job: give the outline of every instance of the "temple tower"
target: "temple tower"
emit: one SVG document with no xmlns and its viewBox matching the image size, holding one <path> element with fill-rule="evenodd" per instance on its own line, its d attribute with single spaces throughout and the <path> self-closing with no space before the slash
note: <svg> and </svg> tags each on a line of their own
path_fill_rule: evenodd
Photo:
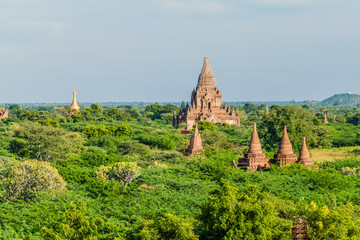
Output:
<svg viewBox="0 0 360 240">
<path fill-rule="evenodd" d="M 306 167 L 312 166 L 315 163 L 311 160 L 309 152 L 307 148 L 306 141 L 305 137 L 304 136 L 303 141 L 302 147 L 299 154 L 298 164 L 299 163 L 303 164 Z"/>
<path fill-rule="evenodd" d="M 284 126 L 284 130 L 283 135 L 280 142 L 279 147 L 277 154 L 275 154 L 273 160 L 272 158 L 272 163 L 279 165 L 281 167 L 287 166 L 291 164 L 291 163 L 295 163 L 298 159 L 296 154 L 294 154 L 291 142 L 288 135 L 286 126 Z"/>
<path fill-rule="evenodd" d="M 190 145 L 189 145 L 187 150 L 186 151 L 187 154 L 190 155 L 199 155 L 203 153 L 202 140 L 198 129 L 198 125 L 196 123 L 196 127 L 194 133 L 191 137 L 190 141 Z"/>
<path fill-rule="evenodd" d="M 266 158 L 265 154 L 262 151 L 260 140 L 257 131 L 256 127 L 256 123 L 254 123 L 253 127 L 253 131 L 250 142 L 249 149 L 248 153 L 245 154 L 244 158 L 240 158 L 238 163 L 238 167 L 245 169 L 254 170 L 261 170 L 267 167 L 269 167 L 269 158 Z"/>
<path fill-rule="evenodd" d="M 322 122 L 325 124 L 328 124 L 327 115 L 326 111 L 324 114 L 324 117 Z"/>
<path fill-rule="evenodd" d="M 185 122 L 187 126 L 187 130 L 191 130 L 197 121 L 209 121 L 215 123 L 227 123 L 231 125 L 240 125 L 240 119 L 238 115 L 234 112 L 228 111 L 230 110 L 222 107 L 222 92 L 218 88 L 216 82 L 216 77 L 209 62 L 209 58 L 205 56 L 202 68 L 198 78 L 196 89 L 193 89 L 191 96 L 191 100 L 190 105 L 180 110 L 179 114 L 173 117 L 173 126 L 176 127 L 181 123 Z"/>
<path fill-rule="evenodd" d="M 77 102 L 76 96 L 76 92 L 74 88 L 73 93 L 73 101 L 70 107 L 70 110 L 73 111 L 79 112 L 80 111 L 80 107 Z"/>
</svg>

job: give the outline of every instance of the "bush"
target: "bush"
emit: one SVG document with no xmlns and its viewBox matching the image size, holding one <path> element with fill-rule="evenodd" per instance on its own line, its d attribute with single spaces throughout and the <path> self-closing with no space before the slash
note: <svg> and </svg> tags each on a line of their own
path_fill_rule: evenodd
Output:
<svg viewBox="0 0 360 240">
<path fill-rule="evenodd" d="M 43 161 L 55 160 L 64 160 L 75 154 L 79 153 L 82 140 L 81 136 L 77 133 L 70 133 L 63 129 L 59 128 L 55 128 L 47 126 L 43 126 L 37 123 L 33 123 L 14 130 L 16 138 L 10 142 L 10 148 L 11 152 L 23 157 L 23 155 Z"/>
<path fill-rule="evenodd" d="M 140 176 L 141 168 L 134 162 L 118 162 L 111 166 L 100 166 L 95 172 L 96 177 L 99 179 L 110 180 L 114 180 L 118 182 L 123 183 L 125 186 L 139 176 Z"/>
<path fill-rule="evenodd" d="M 115 136 L 131 136 L 133 133 L 132 127 L 124 124 L 121 124 L 123 125 L 119 125 L 117 128 L 114 126 L 98 126 L 100 127 L 92 126 L 94 125 L 84 127 L 82 131 L 88 138 L 93 137 L 101 137 L 106 135 Z"/>
<path fill-rule="evenodd" d="M 216 128 L 214 124 L 208 121 L 198 121 L 198 129 L 201 130 L 207 130 L 214 131 Z"/>
<path fill-rule="evenodd" d="M 279 213 L 273 202 L 269 200 L 266 194 L 262 194 L 257 192 L 255 187 L 249 188 L 247 192 L 239 193 L 237 188 L 225 184 L 218 190 L 214 190 L 209 198 L 209 202 L 204 205 L 201 217 L 203 224 L 204 230 L 203 234 L 209 239 L 289 239 L 290 235 L 291 223 L 288 221 L 279 217 Z"/>
<path fill-rule="evenodd" d="M 160 132 L 161 133 L 153 134 L 142 134 L 138 136 L 138 140 L 142 143 L 159 149 L 168 150 L 174 150 L 179 144 L 179 136 L 172 134 Z"/>
<path fill-rule="evenodd" d="M 161 161 L 170 163 L 175 164 L 179 164 L 185 161 L 185 156 L 180 153 L 176 151 L 167 152 L 159 151 L 155 151 L 157 152 L 153 152 L 153 154 L 149 156 L 148 160 L 151 161 Z"/>
<path fill-rule="evenodd" d="M 147 239 L 153 239 L 155 240 L 160 239 L 169 240 L 173 239 L 178 240 L 195 240 L 199 238 L 194 234 L 192 222 L 186 219 L 180 218 L 171 214 L 167 213 L 155 220 L 151 220 L 141 221 L 139 225 L 129 234 L 132 239 L 136 239 L 140 240 Z"/>
<path fill-rule="evenodd" d="M 60 124 L 56 121 L 52 119 L 48 118 L 45 119 L 36 121 L 40 124 L 44 126 L 56 127 L 60 127 Z"/>
<path fill-rule="evenodd" d="M 26 198 L 33 195 L 37 196 L 38 192 L 42 190 L 52 190 L 57 192 L 65 190 L 66 183 L 63 179 L 59 174 L 57 170 L 48 163 L 35 160 L 27 160 L 11 168 L 9 171 L 7 178 L 5 178 L 3 183 L 6 194 L 6 198 L 13 199 L 17 197 L 22 196 Z"/>
<path fill-rule="evenodd" d="M 102 218 L 95 218 L 91 219 L 87 216 L 87 212 L 86 203 L 82 201 L 78 201 L 77 203 L 72 202 L 70 203 L 66 212 L 64 215 L 63 223 L 60 224 L 56 233 L 53 229 L 43 228 L 41 231 L 41 235 L 44 239 L 49 240 L 55 240 L 66 239 L 73 240 L 88 239 L 95 240 L 99 238 L 95 237 L 98 235 L 98 228 L 103 227 L 105 222 Z"/>
<path fill-rule="evenodd" d="M 150 148 L 147 146 L 143 144 L 133 140 L 129 140 L 121 142 L 120 142 L 117 147 L 118 150 L 120 154 L 127 155 L 135 154 L 139 154 L 143 155 L 149 152 Z"/>
</svg>

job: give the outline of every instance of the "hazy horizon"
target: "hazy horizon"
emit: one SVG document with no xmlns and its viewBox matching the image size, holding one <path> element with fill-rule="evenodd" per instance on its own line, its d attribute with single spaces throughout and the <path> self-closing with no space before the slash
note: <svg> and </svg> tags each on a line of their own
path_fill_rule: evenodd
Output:
<svg viewBox="0 0 360 240">
<path fill-rule="evenodd" d="M 72 101 L 72 90 L 75 84 L 79 102 L 173 102 L 190 101 L 191 90 L 196 87 L 204 56 L 208 56 L 217 79 L 218 87 L 222 90 L 224 102 L 263 102 L 316 100 L 321 101 L 335 94 L 351 92 L 360 94 L 360 54 L 358 22 L 360 22 L 360 1 L 350 0 L 246 0 L 242 1 L 196 0 L 143 0 L 131 2 L 122 0 L 89 1 L 3 0 L 0 4 L 0 72 L 1 86 L 0 103 L 64 103 Z"/>
</svg>

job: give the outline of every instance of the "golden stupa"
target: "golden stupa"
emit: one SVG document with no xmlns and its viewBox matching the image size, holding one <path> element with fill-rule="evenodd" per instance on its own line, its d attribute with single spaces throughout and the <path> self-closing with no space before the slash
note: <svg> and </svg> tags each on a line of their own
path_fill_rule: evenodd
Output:
<svg viewBox="0 0 360 240">
<path fill-rule="evenodd" d="M 73 101 L 70 107 L 70 110 L 73 111 L 78 111 L 76 112 L 80 111 L 80 107 L 77 102 L 76 97 L 76 92 L 74 88 L 73 95 Z"/>
</svg>

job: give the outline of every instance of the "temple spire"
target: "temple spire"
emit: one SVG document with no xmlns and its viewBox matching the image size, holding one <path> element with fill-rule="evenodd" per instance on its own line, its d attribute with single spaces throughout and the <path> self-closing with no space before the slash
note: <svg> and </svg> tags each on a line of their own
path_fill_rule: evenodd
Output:
<svg viewBox="0 0 360 240">
<path fill-rule="evenodd" d="M 292 144 L 291 143 L 287 132 L 287 128 L 288 127 L 284 126 L 284 130 L 283 135 L 280 142 L 279 147 L 278 154 L 293 154 Z"/>
<path fill-rule="evenodd" d="M 216 88 L 216 77 L 211 67 L 208 56 L 207 55 L 204 59 L 204 61 L 202 69 L 198 79 L 198 83 L 197 88 L 209 88 L 211 89 Z"/>
<path fill-rule="evenodd" d="M 327 115 L 325 111 L 324 116 L 323 123 L 326 124 L 328 124 Z"/>
<path fill-rule="evenodd" d="M 299 156 L 299 162 L 303 160 L 308 160 L 310 159 L 310 155 L 308 150 L 307 147 L 306 143 L 306 139 L 304 136 L 303 141 L 302 148 L 301 148 Z"/>
<path fill-rule="evenodd" d="M 253 132 L 252 134 L 248 153 L 257 154 L 261 154 L 262 152 L 261 145 L 257 131 L 256 124 L 257 123 L 254 123 L 253 128 Z"/>
<path fill-rule="evenodd" d="M 80 110 L 80 106 L 78 105 L 76 97 L 76 92 L 74 87 L 73 94 L 73 99 L 72 103 L 70 107 L 70 110 L 73 111 L 73 110 L 78 111 Z"/>
<path fill-rule="evenodd" d="M 269 111 L 268 106 L 266 106 L 265 113 L 265 117 L 269 115 Z"/>
<path fill-rule="evenodd" d="M 315 163 L 311 160 L 310 155 L 306 144 L 306 140 L 304 136 L 303 141 L 303 143 L 301 148 L 299 156 L 298 163 L 300 163 L 307 167 L 310 166 L 311 166 Z"/>
<path fill-rule="evenodd" d="M 237 167 L 239 167 L 243 169 L 256 170 L 261 170 L 265 168 L 270 166 L 269 163 L 269 158 L 266 158 L 266 155 L 262 152 L 260 140 L 257 131 L 256 127 L 256 123 L 254 123 L 253 130 L 250 142 L 249 149 L 248 153 L 244 154 L 244 158 L 240 158 L 238 163 L 239 163 Z"/>
<path fill-rule="evenodd" d="M 196 123 L 195 131 L 194 132 L 192 136 L 191 135 L 190 143 L 187 150 L 186 149 L 187 154 L 189 154 L 198 155 L 203 153 L 202 141 L 198 128 L 198 124 Z"/>
</svg>

